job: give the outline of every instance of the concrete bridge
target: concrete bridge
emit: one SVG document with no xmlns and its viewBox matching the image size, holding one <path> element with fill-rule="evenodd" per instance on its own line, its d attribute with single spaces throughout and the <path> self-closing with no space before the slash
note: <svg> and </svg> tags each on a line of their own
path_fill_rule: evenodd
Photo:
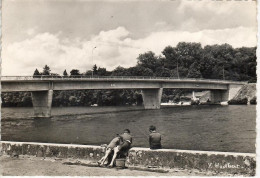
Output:
<svg viewBox="0 0 260 178">
<path fill-rule="evenodd" d="M 159 109 L 160 107 L 162 92 L 163 88 L 186 89 L 192 89 L 211 90 L 211 95 L 210 100 L 214 103 L 223 101 L 227 101 L 231 99 L 236 95 L 243 85 L 248 82 L 239 82 L 220 80 L 192 79 L 184 78 L 186 79 L 164 78 L 142 77 L 115 77 L 111 76 L 107 77 L 92 77 L 88 78 L 84 76 L 65 77 L 49 76 L 39 76 L 35 78 L 31 76 L 1 76 L 1 92 L 31 91 L 32 95 L 32 99 L 35 117 L 51 117 L 51 105 L 54 90 L 73 90 L 96 89 L 141 89 L 143 98 L 144 108 L 147 109 Z"/>
</svg>

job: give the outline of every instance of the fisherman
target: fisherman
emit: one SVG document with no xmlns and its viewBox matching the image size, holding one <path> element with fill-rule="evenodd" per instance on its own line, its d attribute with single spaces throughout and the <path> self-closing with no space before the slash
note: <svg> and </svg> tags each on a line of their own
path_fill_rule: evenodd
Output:
<svg viewBox="0 0 260 178">
<path fill-rule="evenodd" d="M 114 139 L 113 138 L 109 144 L 106 148 L 105 156 L 104 156 L 98 161 L 98 165 L 99 163 L 102 167 L 103 166 L 108 157 L 111 152 L 112 154 L 112 152 L 116 146 L 118 146 L 120 143 L 121 138 L 119 134 L 117 134 L 117 135 Z"/>
<path fill-rule="evenodd" d="M 109 167 L 113 167 L 114 163 L 115 160 L 118 155 L 119 152 L 125 154 L 127 154 L 130 148 L 131 148 L 132 140 L 132 136 L 130 135 L 130 131 L 129 129 L 125 129 L 123 134 L 120 135 L 121 140 L 122 138 L 122 143 L 116 147 L 114 149 L 114 154 L 111 162 L 109 166 Z"/>
<path fill-rule="evenodd" d="M 150 149 L 160 149 L 162 148 L 161 143 L 161 134 L 157 132 L 156 131 L 156 127 L 152 125 L 149 127 L 150 134 L 149 137 L 149 141 Z"/>
</svg>

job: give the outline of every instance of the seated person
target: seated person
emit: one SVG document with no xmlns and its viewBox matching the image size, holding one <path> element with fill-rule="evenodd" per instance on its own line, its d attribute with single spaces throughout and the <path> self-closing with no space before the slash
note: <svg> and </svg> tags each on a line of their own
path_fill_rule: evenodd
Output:
<svg viewBox="0 0 260 178">
<path fill-rule="evenodd" d="M 149 131 L 151 132 L 149 136 L 149 141 L 150 149 L 160 149 L 162 148 L 161 143 L 161 134 L 156 132 L 156 127 L 152 125 L 151 127 L 150 125 Z"/>
<path fill-rule="evenodd" d="M 122 143 L 121 143 L 116 147 L 114 149 L 114 154 L 111 162 L 109 166 L 112 167 L 113 167 L 114 162 L 116 158 L 117 157 L 119 152 L 121 153 L 122 152 L 124 153 L 129 152 L 127 151 L 131 148 L 132 140 L 132 136 L 130 135 L 130 131 L 129 129 L 125 129 L 123 134 L 120 135 L 120 137 L 122 141 Z"/>
<path fill-rule="evenodd" d="M 120 142 L 121 138 L 119 134 L 117 134 L 117 136 L 113 139 L 111 141 L 107 147 L 106 148 L 105 156 L 104 156 L 97 162 L 101 165 L 104 165 L 104 163 L 107 159 L 109 155 L 114 149 L 114 148 L 120 144 Z"/>
</svg>

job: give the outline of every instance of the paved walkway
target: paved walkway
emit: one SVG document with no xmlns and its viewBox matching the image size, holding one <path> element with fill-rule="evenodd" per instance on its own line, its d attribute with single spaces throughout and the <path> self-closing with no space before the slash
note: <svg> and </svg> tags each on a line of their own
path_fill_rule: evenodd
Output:
<svg viewBox="0 0 260 178">
<path fill-rule="evenodd" d="M 7 176 L 210 176 L 214 174 L 191 171 L 185 170 L 174 170 L 165 171 L 165 173 L 161 172 L 153 172 L 140 170 L 126 169 L 107 168 L 95 167 L 90 167 L 83 164 L 79 165 L 73 165 L 75 162 L 71 165 L 63 163 L 70 163 L 69 160 L 56 159 L 52 158 L 47 158 L 45 159 L 41 157 L 19 156 L 19 158 L 13 158 L 5 155 L 0 157 L 0 163 L 1 161 L 0 170 L 0 175 Z"/>
</svg>

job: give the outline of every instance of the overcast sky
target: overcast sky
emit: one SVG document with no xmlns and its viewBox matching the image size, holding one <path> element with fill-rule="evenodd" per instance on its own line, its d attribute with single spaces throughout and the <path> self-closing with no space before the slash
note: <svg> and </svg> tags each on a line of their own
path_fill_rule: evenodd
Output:
<svg viewBox="0 0 260 178">
<path fill-rule="evenodd" d="M 203 46 L 207 45 L 228 43 L 235 47 L 251 47 L 256 46 L 256 1 L 215 1 L 211 0 L 201 1 L 180 1 L 176 0 L 170 1 L 121 1 L 109 0 L 105 1 L 69 0 L 2 0 L 2 75 L 32 75 L 35 69 L 38 68 L 40 72 L 45 64 L 49 65 L 53 73 L 57 73 L 62 74 L 66 68 L 68 72 L 72 69 L 79 69 L 81 73 L 89 70 L 94 63 L 99 67 L 104 67 L 111 70 L 118 66 L 129 67 L 135 65 L 138 54 L 148 51 L 153 51 L 159 56 L 166 45 L 176 46 L 178 42 L 184 41 L 187 42 L 200 42 Z"/>
</svg>

